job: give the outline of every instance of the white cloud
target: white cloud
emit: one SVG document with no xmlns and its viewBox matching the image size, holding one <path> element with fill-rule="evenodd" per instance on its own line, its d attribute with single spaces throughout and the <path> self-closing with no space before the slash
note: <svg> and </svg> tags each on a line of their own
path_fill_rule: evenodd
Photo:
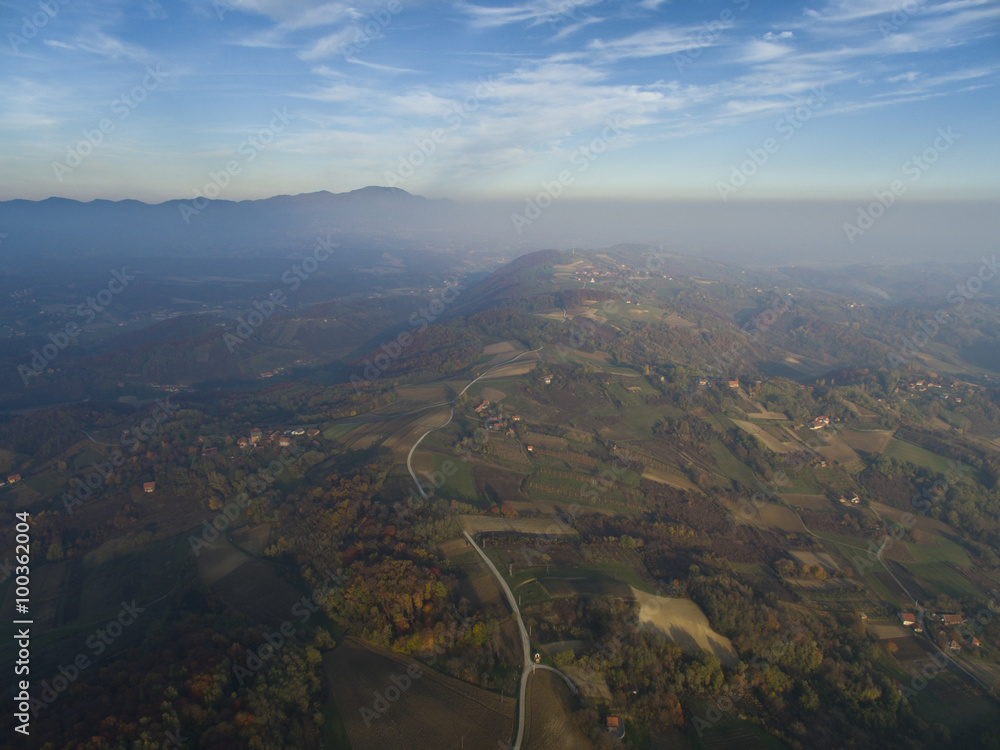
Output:
<svg viewBox="0 0 1000 750">
<path fill-rule="evenodd" d="M 789 54 L 794 51 L 790 47 L 763 40 L 753 40 L 745 46 L 741 61 L 753 63 L 769 61 Z"/>
<path fill-rule="evenodd" d="M 711 46 L 714 42 L 715 37 L 698 34 L 705 30 L 701 27 L 681 27 L 661 26 L 656 28 L 645 30 L 628 36 L 606 41 L 595 39 L 588 44 L 588 49 L 610 60 L 629 58 L 646 58 L 671 54 L 689 49 Z"/>
</svg>

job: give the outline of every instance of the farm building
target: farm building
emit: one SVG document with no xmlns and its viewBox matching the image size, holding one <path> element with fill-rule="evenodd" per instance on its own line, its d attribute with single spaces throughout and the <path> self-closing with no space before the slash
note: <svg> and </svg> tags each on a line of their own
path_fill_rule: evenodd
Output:
<svg viewBox="0 0 1000 750">
<path fill-rule="evenodd" d="M 616 737 L 620 739 L 624 738 L 625 731 L 624 730 L 624 723 L 619 716 L 609 716 L 606 721 L 606 725 L 608 732 L 613 734 Z"/>
</svg>

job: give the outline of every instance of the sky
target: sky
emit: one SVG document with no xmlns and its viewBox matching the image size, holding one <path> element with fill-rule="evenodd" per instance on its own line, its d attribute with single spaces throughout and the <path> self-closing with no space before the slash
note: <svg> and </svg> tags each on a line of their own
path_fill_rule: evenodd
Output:
<svg viewBox="0 0 1000 750">
<path fill-rule="evenodd" d="M 959 201 L 1000 199 L 1000 4 L 994 0 L 819 0 L 802 2 L 714 1 L 525 0 L 515 3 L 384 0 L 322 3 L 299 0 L 98 0 L 20 0 L 0 3 L 0 199 L 61 197 L 159 201 L 203 195 L 235 200 L 326 190 L 339 193 L 369 185 L 389 185 L 429 197 L 459 200 L 549 197 L 628 200 L 812 200 Z"/>
</svg>

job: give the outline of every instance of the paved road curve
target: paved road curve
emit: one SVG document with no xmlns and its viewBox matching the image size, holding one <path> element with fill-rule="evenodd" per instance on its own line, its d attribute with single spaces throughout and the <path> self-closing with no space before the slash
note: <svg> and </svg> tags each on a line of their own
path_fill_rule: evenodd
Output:
<svg viewBox="0 0 1000 750">
<path fill-rule="evenodd" d="M 524 662 L 521 679 L 518 713 L 518 728 L 513 750 L 520 750 L 524 735 L 526 707 L 526 692 L 528 679 L 535 665 L 532 660 L 528 635 L 523 622 L 517 601 L 507 583 L 492 561 L 476 543 L 468 532 L 462 532 L 473 547 L 485 562 L 498 581 L 514 613 L 521 637 Z"/>
</svg>

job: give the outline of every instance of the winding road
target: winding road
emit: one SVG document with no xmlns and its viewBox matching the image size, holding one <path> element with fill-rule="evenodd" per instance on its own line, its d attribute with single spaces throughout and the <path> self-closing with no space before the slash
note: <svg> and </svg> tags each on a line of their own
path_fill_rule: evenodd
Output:
<svg viewBox="0 0 1000 750">
<path fill-rule="evenodd" d="M 428 408 L 432 408 L 448 404 L 451 408 L 451 413 L 447 421 L 438 427 L 433 428 L 425 432 L 412 446 L 407 457 L 407 468 L 420 494 L 425 499 L 429 498 L 420 483 L 412 466 L 412 457 L 417 448 L 427 435 L 446 426 L 450 423 L 454 416 L 454 405 L 456 399 L 432 405 L 417 411 L 424 411 Z M 540 351 L 542 347 L 536 349 L 523 352 L 510 359 L 489 368 L 468 383 L 457 396 L 463 396 L 469 388 L 492 371 L 515 361 L 523 355 Z"/>
<path fill-rule="evenodd" d="M 524 661 L 520 685 L 520 692 L 518 708 L 518 728 L 513 750 L 520 750 L 524 736 L 527 682 L 535 666 L 531 657 L 530 642 L 516 599 L 508 585 L 492 561 L 479 546 L 468 532 L 462 532 L 472 546 L 485 562 L 498 581 L 512 609 L 520 632 Z"/>
</svg>

